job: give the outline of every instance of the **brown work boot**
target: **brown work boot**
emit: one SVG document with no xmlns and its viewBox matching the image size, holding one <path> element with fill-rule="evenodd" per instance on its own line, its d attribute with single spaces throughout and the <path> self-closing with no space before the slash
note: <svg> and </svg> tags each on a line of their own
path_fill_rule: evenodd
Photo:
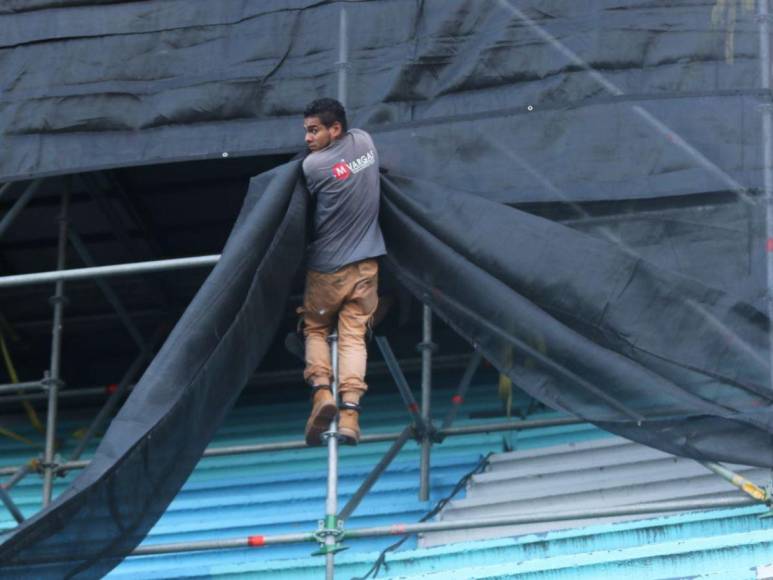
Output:
<svg viewBox="0 0 773 580">
<path fill-rule="evenodd" d="M 332 393 L 328 385 L 322 385 L 318 386 L 313 386 L 312 405 L 312 409 L 305 428 L 305 440 L 307 445 L 312 446 L 318 446 L 322 444 L 322 440 L 321 435 L 329 429 L 330 424 L 336 415 L 337 409 Z"/>
<path fill-rule="evenodd" d="M 361 409 L 358 404 L 350 402 L 342 402 L 339 407 L 338 428 L 338 432 L 341 439 L 342 443 L 349 445 L 357 445 L 360 438 L 359 413 Z"/>
</svg>

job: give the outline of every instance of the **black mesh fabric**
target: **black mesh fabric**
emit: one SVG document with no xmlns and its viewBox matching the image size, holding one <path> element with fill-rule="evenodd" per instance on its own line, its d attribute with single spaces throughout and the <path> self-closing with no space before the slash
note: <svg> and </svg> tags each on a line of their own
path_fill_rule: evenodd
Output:
<svg viewBox="0 0 773 580">
<path fill-rule="evenodd" d="M 23 523 L 0 547 L 0 576 L 39 578 L 94 577 L 108 572 L 141 541 L 183 485 L 222 420 L 274 338 L 292 282 L 292 274 L 300 267 L 304 248 L 307 194 L 297 179 L 300 162 L 295 161 L 252 180 L 243 208 L 223 252 L 222 257 L 109 427 L 88 467 L 49 507 Z"/>
<path fill-rule="evenodd" d="M 351 124 L 373 133 L 385 164 L 408 174 L 506 202 L 651 198 L 753 187 L 762 183 L 760 104 L 770 97 L 760 86 L 759 25 L 747 3 L 706 0 L 660 3 L 619 0 L 607 2 L 485 0 L 384 0 L 365 2 L 328 2 L 317 0 L 219 0 L 216 4 L 173 0 L 143 2 L 83 0 L 14 0 L 0 4 L 0 134 L 3 140 L 0 181 L 107 168 L 205 158 L 296 151 L 303 146 L 300 116 L 310 98 L 337 95 L 339 12 L 345 7 L 348 17 L 348 109 Z"/>
<path fill-rule="evenodd" d="M 393 176 L 385 181 L 384 227 L 388 243 L 387 261 L 401 281 L 517 384 L 539 400 L 600 425 L 609 430 L 678 455 L 766 466 L 773 465 L 771 393 L 769 382 L 767 315 L 747 302 L 717 288 L 648 261 L 630 249 L 533 215 L 471 195 Z"/>
</svg>

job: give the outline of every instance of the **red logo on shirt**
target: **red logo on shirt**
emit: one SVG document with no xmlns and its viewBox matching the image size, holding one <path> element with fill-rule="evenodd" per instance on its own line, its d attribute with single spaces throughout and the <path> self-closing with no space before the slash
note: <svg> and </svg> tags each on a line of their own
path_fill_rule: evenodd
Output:
<svg viewBox="0 0 773 580">
<path fill-rule="evenodd" d="M 351 175 L 351 171 L 347 164 L 343 162 L 339 162 L 332 167 L 333 176 L 338 180 L 345 180 Z"/>
</svg>

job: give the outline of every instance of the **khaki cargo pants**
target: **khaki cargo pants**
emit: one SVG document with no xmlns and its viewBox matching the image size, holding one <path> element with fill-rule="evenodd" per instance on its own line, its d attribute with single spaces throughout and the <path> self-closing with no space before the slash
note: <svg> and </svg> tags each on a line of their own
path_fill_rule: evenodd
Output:
<svg viewBox="0 0 773 580">
<path fill-rule="evenodd" d="M 304 379 L 311 385 L 330 385 L 332 378 L 330 348 L 327 339 L 337 319 L 339 360 L 338 369 L 338 388 L 342 401 L 357 403 L 367 389 L 364 379 L 367 359 L 365 336 L 378 303 L 378 263 L 376 259 L 367 259 L 344 266 L 336 272 L 324 273 L 308 270 L 303 308 L 299 309 L 303 316 L 306 360 Z"/>
</svg>

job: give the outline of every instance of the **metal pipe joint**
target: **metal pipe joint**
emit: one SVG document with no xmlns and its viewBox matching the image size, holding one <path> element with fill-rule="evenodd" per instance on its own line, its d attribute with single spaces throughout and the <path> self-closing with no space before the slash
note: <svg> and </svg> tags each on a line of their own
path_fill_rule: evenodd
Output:
<svg viewBox="0 0 773 580">
<path fill-rule="evenodd" d="M 344 537 L 344 521 L 340 519 L 334 514 L 326 516 L 324 520 L 319 520 L 319 528 L 313 535 L 314 540 L 319 543 L 319 549 L 311 554 L 315 556 L 325 556 L 329 554 L 334 554 L 349 548 L 340 542 Z"/>
</svg>

